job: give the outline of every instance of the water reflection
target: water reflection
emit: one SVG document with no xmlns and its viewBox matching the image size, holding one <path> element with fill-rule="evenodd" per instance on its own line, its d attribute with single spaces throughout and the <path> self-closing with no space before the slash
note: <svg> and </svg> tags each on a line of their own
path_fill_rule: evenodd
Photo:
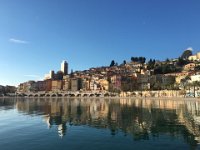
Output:
<svg viewBox="0 0 200 150">
<path fill-rule="evenodd" d="M 42 116 L 48 127 L 50 129 L 55 125 L 57 129 L 58 135 L 62 137 L 67 133 L 68 126 L 81 126 L 86 125 L 94 128 L 109 129 L 112 136 L 115 136 L 119 131 L 124 133 L 124 136 L 131 134 L 134 140 L 147 140 L 160 137 L 162 135 L 168 135 L 177 138 L 183 138 L 185 142 L 195 147 L 200 141 L 200 101 L 188 100 L 169 100 L 165 99 L 161 100 L 139 99 L 112 99 L 114 100 L 106 99 L 60 99 L 56 98 L 48 99 L 37 99 L 0 99 L 0 110 L 5 109 L 10 109 L 15 107 L 20 113 L 24 113 L 30 115 L 42 115 Z"/>
</svg>

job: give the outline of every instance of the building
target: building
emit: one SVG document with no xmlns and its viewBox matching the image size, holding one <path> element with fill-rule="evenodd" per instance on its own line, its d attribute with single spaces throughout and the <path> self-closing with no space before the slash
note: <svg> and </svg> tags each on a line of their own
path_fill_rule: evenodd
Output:
<svg viewBox="0 0 200 150">
<path fill-rule="evenodd" d="M 72 78 L 71 81 L 71 91 L 78 91 L 82 88 L 81 83 L 81 79 L 79 78 Z"/>
<path fill-rule="evenodd" d="M 190 63 L 186 65 L 185 64 L 184 69 L 186 71 L 193 71 L 195 69 L 196 65 L 195 63 Z"/>
<path fill-rule="evenodd" d="M 29 81 L 27 82 L 21 83 L 18 87 L 17 91 L 20 92 L 32 92 L 37 91 L 37 86 L 35 81 Z"/>
<path fill-rule="evenodd" d="M 40 81 L 36 82 L 38 87 L 38 91 L 45 91 L 46 89 L 46 82 L 44 81 Z"/>
<path fill-rule="evenodd" d="M 121 76 L 119 75 L 115 75 L 111 76 L 110 80 L 111 78 L 111 84 L 113 89 L 115 89 L 120 90 L 121 88 Z"/>
<path fill-rule="evenodd" d="M 91 79 L 89 82 L 89 90 L 96 91 L 98 87 L 98 85 L 96 81 L 97 80 Z"/>
<path fill-rule="evenodd" d="M 149 90 L 150 88 L 150 76 L 147 74 L 137 74 L 137 83 L 140 91 L 141 90 Z"/>
<path fill-rule="evenodd" d="M 52 70 L 50 70 L 49 75 L 50 79 L 54 79 L 55 72 Z"/>
<path fill-rule="evenodd" d="M 101 90 L 105 90 L 108 91 L 109 87 L 109 82 L 108 81 L 104 79 L 100 79 L 99 82 L 100 88 Z"/>
<path fill-rule="evenodd" d="M 191 77 L 191 81 L 193 82 L 197 82 L 195 81 L 199 82 L 200 80 L 200 75 L 192 75 Z"/>
<path fill-rule="evenodd" d="M 175 77 L 173 76 L 164 76 L 166 75 L 162 76 L 162 84 L 165 85 L 171 85 L 175 83 Z"/>
<path fill-rule="evenodd" d="M 174 85 L 174 84 L 176 80 L 175 81 L 175 76 L 170 75 L 156 74 L 158 75 L 154 75 L 150 77 L 150 84 L 152 89 L 160 90 L 168 88 L 173 85 Z"/>
<path fill-rule="evenodd" d="M 0 91 L 3 91 L 4 87 L 5 86 L 0 85 Z"/>
<path fill-rule="evenodd" d="M 65 75 L 64 77 L 63 75 L 63 89 L 64 91 L 68 91 L 70 88 L 70 79 L 69 75 Z"/>
<path fill-rule="evenodd" d="M 13 95 L 14 96 L 15 91 L 16 93 L 17 88 L 14 86 L 7 86 L 9 85 L 4 86 L 0 85 L 0 96 L 3 96 L 7 94 L 9 95 Z"/>
<path fill-rule="evenodd" d="M 129 91 L 138 90 L 137 79 L 136 75 L 130 75 L 128 76 L 122 76 L 121 79 L 121 90 L 123 91 L 127 91 L 125 92 Z"/>
<path fill-rule="evenodd" d="M 64 60 L 61 64 L 61 70 L 63 74 L 63 75 L 67 75 L 68 73 L 68 63 L 65 61 Z"/>
<path fill-rule="evenodd" d="M 176 76 L 175 79 L 176 83 L 179 84 L 180 84 L 182 80 L 186 78 L 186 75 L 181 75 L 183 76 Z"/>
<path fill-rule="evenodd" d="M 83 91 L 87 91 L 89 88 L 89 80 L 88 82 L 85 78 L 81 78 L 81 86 L 82 86 L 81 88 Z"/>
<path fill-rule="evenodd" d="M 47 79 L 49 80 L 39 81 L 35 82 L 36 85 L 35 86 L 37 90 L 35 91 L 51 91 L 52 89 L 52 80 L 51 79 Z"/>
<path fill-rule="evenodd" d="M 45 84 L 46 86 L 45 91 L 51 91 L 52 89 L 52 80 L 50 78 L 49 80 L 45 80 Z"/>
<path fill-rule="evenodd" d="M 196 53 L 198 54 L 193 55 L 188 58 L 190 61 L 195 61 L 200 60 L 200 52 Z"/>
<path fill-rule="evenodd" d="M 0 85 L 0 96 L 3 96 L 4 94 L 4 87 Z"/>
<path fill-rule="evenodd" d="M 53 80 L 52 83 L 52 91 L 61 91 L 63 87 L 62 80 Z"/>
<path fill-rule="evenodd" d="M 54 80 L 63 80 L 63 77 L 64 75 L 62 71 L 57 71 L 57 72 L 54 76 Z"/>
</svg>

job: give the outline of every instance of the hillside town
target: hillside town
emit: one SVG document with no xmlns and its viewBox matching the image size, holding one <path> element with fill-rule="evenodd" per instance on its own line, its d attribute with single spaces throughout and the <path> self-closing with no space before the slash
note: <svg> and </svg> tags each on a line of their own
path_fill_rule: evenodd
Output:
<svg viewBox="0 0 200 150">
<path fill-rule="evenodd" d="M 131 57 L 129 61 L 124 60 L 123 63 L 119 64 L 113 60 L 111 61 L 110 66 L 105 66 L 101 67 L 91 68 L 88 70 L 78 71 L 74 71 L 68 72 L 68 64 L 66 60 L 61 63 L 61 69 L 56 72 L 52 70 L 46 75 L 43 81 L 28 81 L 19 85 L 17 89 L 17 93 L 26 93 L 33 92 L 31 93 L 44 92 L 62 92 L 66 91 L 81 92 L 87 91 L 88 92 L 104 92 L 106 91 L 119 94 L 124 93 L 136 91 L 151 91 L 172 90 L 181 91 L 185 96 L 192 97 L 196 97 L 200 96 L 200 91 L 198 91 L 200 84 L 200 52 L 193 54 L 192 48 L 187 48 L 180 57 L 173 59 L 166 59 L 165 61 L 161 61 L 153 59 L 146 61 L 146 57 Z"/>
</svg>

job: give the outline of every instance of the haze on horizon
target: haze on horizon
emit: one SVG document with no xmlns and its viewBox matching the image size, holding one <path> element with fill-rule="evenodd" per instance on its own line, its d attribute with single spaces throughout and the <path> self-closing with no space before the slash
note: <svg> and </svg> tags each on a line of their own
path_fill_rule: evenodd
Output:
<svg viewBox="0 0 200 150">
<path fill-rule="evenodd" d="M 49 72 L 49 70 L 59 70 L 62 60 L 67 60 L 69 64 L 70 70 L 83 70 L 92 67 L 102 66 L 110 64 L 111 60 L 114 60 L 120 64 L 125 60 L 129 61 L 132 56 L 145 56 L 147 59 L 152 58 L 163 60 L 167 58 L 175 58 L 181 55 L 184 50 L 189 47 L 193 48 L 195 54 L 200 48 L 200 21 L 199 17 L 200 11 L 200 0 L 186 0 L 178 1 L 170 0 L 166 1 L 154 0 L 98 0 L 58 0 L 60 1 L 46 0 L 39 1 L 31 0 L 1 0 L 0 3 L 0 64 L 0 85 L 17 85 L 21 82 L 29 80 L 38 80 L 43 79 L 44 74 Z"/>
</svg>

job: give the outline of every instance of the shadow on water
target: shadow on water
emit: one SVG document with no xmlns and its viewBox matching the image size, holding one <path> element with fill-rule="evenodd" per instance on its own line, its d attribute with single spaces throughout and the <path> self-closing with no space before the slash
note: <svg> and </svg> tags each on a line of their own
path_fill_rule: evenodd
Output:
<svg viewBox="0 0 200 150">
<path fill-rule="evenodd" d="M 157 139 L 164 134 L 174 138 L 183 138 L 184 142 L 189 144 L 191 149 L 195 149 L 200 141 L 200 101 L 171 100 L 167 100 L 133 99 L 95 99 L 97 98 L 87 99 L 51 98 L 38 98 L 32 99 L 24 98 L 22 99 L 0 99 L 0 110 L 5 109 L 11 109 L 15 108 L 20 113 L 24 113 L 27 115 L 41 115 L 49 128 L 51 128 L 56 125 L 59 136 L 64 136 L 67 132 L 67 126 L 87 126 L 100 129 L 109 129 L 112 136 L 116 136 L 120 131 L 125 135 L 123 136 L 131 135 L 134 141 Z"/>
</svg>

